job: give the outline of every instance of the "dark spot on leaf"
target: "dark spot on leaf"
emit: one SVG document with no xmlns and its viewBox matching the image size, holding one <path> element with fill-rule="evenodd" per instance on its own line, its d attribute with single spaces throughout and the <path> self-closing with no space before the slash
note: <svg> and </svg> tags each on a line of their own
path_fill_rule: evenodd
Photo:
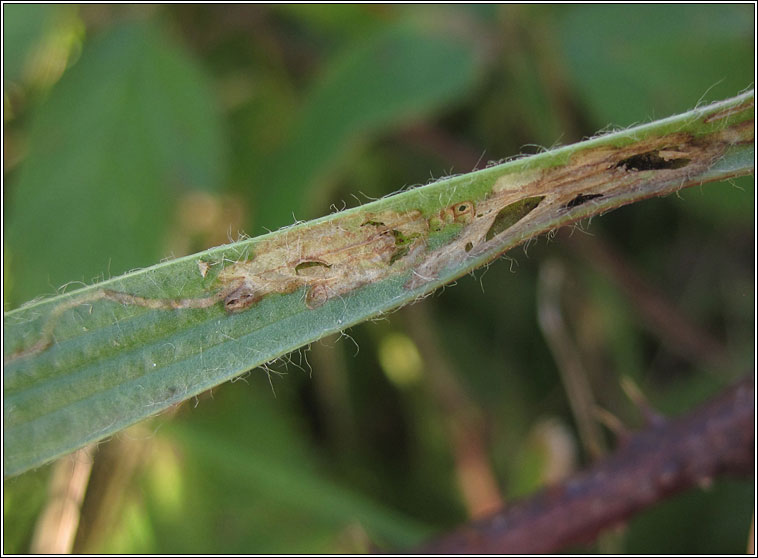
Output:
<svg viewBox="0 0 758 558">
<path fill-rule="evenodd" d="M 616 164 L 616 168 L 623 168 L 628 171 L 641 171 L 654 170 L 677 169 L 684 167 L 690 163 L 690 159 L 686 158 L 669 159 L 665 159 L 659 155 L 657 151 L 652 151 L 632 156 L 625 159 Z"/>
<path fill-rule="evenodd" d="M 574 198 L 562 207 L 570 209 L 571 208 L 577 207 L 591 200 L 599 198 L 604 196 L 601 194 L 582 194 L 580 193 Z"/>
<path fill-rule="evenodd" d="M 246 309 L 257 301 L 259 297 L 245 284 L 227 296 L 224 301 L 225 308 L 227 312 L 232 313 Z"/>
<path fill-rule="evenodd" d="M 518 222 L 536 208 L 545 196 L 534 196 L 536 197 L 525 198 L 516 202 L 512 203 L 500 210 L 486 234 L 486 240 L 488 241 L 506 230 Z"/>
<path fill-rule="evenodd" d="M 465 246 L 465 251 L 467 252 L 471 251 L 473 247 L 473 243 L 471 242 L 467 242 Z"/>
</svg>

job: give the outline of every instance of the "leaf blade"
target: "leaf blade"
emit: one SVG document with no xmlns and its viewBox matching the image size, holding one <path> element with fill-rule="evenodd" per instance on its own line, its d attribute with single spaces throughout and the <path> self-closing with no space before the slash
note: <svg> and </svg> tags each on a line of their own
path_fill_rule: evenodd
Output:
<svg viewBox="0 0 758 558">
<path fill-rule="evenodd" d="M 5 475 L 14 475 L 105 436 L 311 342 L 406 304 L 489 262 L 508 249 L 553 228 L 645 198 L 667 194 L 686 186 L 752 172 L 753 159 L 745 154 L 753 148 L 753 92 L 674 117 L 439 182 L 291 228 L 161 264 L 67 294 L 38 302 L 5 314 L 4 422 Z M 316 306 L 308 305 L 306 292 L 314 283 L 300 282 L 298 289 L 277 289 L 277 282 L 270 278 L 271 289 L 251 309 L 227 314 L 219 303 L 205 308 L 158 309 L 123 303 L 103 295 L 106 290 L 166 301 L 217 295 L 221 274 L 203 272 L 235 262 L 265 261 L 270 247 L 305 246 L 318 231 L 332 231 L 325 239 L 324 254 L 352 232 L 360 239 L 392 238 L 367 231 L 388 220 L 385 215 L 416 226 L 415 233 L 425 241 L 400 259 L 415 258 L 407 267 L 366 268 L 370 281 L 354 281 Z M 497 216 L 512 203 L 538 195 L 544 199 L 491 238 L 486 235 Z M 665 165 L 651 170 L 632 168 L 624 162 L 647 152 L 656 155 L 645 159 L 688 158 L 688 165 Z M 282 276 L 290 265 L 295 273 L 303 255 L 295 251 L 281 263 L 271 264 L 253 278 Z M 427 224 L 440 221 L 440 232 Z M 412 238 L 405 233 L 394 238 Z"/>
</svg>

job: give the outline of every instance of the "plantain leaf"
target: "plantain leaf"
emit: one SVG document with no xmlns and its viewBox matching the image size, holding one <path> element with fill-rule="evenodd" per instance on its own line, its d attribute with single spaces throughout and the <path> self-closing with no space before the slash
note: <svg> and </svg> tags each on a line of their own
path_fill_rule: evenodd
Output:
<svg viewBox="0 0 758 558">
<path fill-rule="evenodd" d="M 15 475 L 112 433 L 315 340 L 404 305 L 489 262 L 516 245 L 552 229 L 645 198 L 667 194 L 685 187 L 753 172 L 754 96 L 752 92 L 663 120 L 445 180 L 274 233 L 205 251 L 28 305 L 4 315 L 4 474 Z"/>
</svg>

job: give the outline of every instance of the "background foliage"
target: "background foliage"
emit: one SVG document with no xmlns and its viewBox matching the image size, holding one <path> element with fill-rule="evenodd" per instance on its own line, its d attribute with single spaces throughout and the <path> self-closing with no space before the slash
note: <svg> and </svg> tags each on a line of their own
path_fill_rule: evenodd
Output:
<svg viewBox="0 0 758 558">
<path fill-rule="evenodd" d="M 753 83 L 753 6 L 512 6 L 108 6 L 4 5 L 4 302 L 6 310 L 71 282 L 95 280 L 224 242 L 242 231 L 253 235 L 438 177 L 482 167 L 491 160 L 578 140 L 605 127 L 628 126 L 733 95 Z M 509 254 L 510 258 L 409 309 L 350 330 L 343 339 L 327 339 L 273 367 L 270 377 L 259 370 L 124 433 L 98 448 L 74 550 L 85 552 L 325 552 L 404 547 L 436 531 L 447 530 L 498 499 L 497 494 L 464 495 L 458 484 L 472 463 L 493 477 L 505 502 L 531 492 L 591 460 L 560 377 L 567 363 L 553 357 L 538 324 L 537 305 L 550 303 L 544 291 L 546 268 L 560 271 L 559 300 L 596 401 L 632 427 L 641 419 L 618 387 L 622 374 L 633 378 L 656 407 L 666 413 L 686 410 L 753 366 L 754 306 L 753 179 L 684 190 L 680 196 L 643 202 Z M 674 499 L 632 521 L 622 533 L 598 543 L 605 552 L 743 552 L 753 501 L 752 483 L 728 480 Z M 36 519 L 46 499 L 50 466 L 4 482 L 5 552 L 28 552 Z M 672 326 L 651 327 L 641 309 L 645 301 L 657 304 L 713 345 L 693 355 L 677 343 Z M 618 261 L 644 282 L 630 286 L 611 272 Z M 486 441 L 484 454 L 461 443 L 460 428 Z M 592 256 L 597 240 L 611 259 Z"/>
</svg>

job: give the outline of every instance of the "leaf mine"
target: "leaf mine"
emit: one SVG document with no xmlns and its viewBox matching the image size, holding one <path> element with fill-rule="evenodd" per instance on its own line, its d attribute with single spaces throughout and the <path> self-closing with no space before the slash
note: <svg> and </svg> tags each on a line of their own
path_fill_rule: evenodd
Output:
<svg viewBox="0 0 758 558">
<path fill-rule="evenodd" d="M 203 310 L 221 303 L 229 315 L 247 310 L 271 294 L 283 295 L 303 290 L 305 306 L 311 309 L 363 287 L 405 274 L 404 290 L 417 290 L 429 283 L 452 279 L 491 260 L 520 242 L 556 227 L 636 200 L 658 195 L 689 185 L 716 162 L 730 146 L 752 143 L 753 118 L 746 118 L 726 124 L 743 106 L 721 110 L 703 120 L 724 125 L 705 136 L 682 131 L 639 139 L 620 145 L 600 141 L 596 146 L 569 149 L 550 166 L 522 166 L 517 172 L 502 172 L 487 192 L 471 196 L 466 185 L 460 185 L 461 198 L 438 209 L 424 202 L 409 210 L 353 211 L 308 225 L 286 229 L 244 245 L 240 251 L 196 264 L 205 294 L 195 298 L 153 298 L 106 288 L 94 289 L 50 307 L 39 327 L 37 340 L 13 348 L 5 357 L 5 363 L 44 351 L 54 342 L 57 323 L 67 311 L 82 305 L 105 301 L 157 310 Z M 248 250 L 254 250 L 254 257 L 247 257 Z"/>
<path fill-rule="evenodd" d="M 670 194 L 682 188 L 750 173 L 754 167 L 754 113 L 753 93 L 666 119 L 431 184 L 309 223 L 160 264 L 75 291 L 36 301 L 4 314 L 4 464 L 6 474 L 18 474 L 86 444 L 111 436 L 123 428 L 307 344 L 410 303 L 488 263 L 514 247 L 557 228 L 647 198 Z"/>
</svg>

